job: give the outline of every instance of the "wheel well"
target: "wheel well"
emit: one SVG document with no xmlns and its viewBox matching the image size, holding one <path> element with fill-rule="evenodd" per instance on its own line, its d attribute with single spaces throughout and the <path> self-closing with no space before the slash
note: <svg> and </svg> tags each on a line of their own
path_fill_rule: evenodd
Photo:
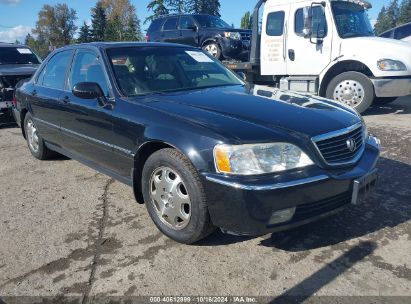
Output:
<svg viewBox="0 0 411 304">
<path fill-rule="evenodd" d="M 144 204 L 142 192 L 141 182 L 142 176 L 142 171 L 147 160 L 152 154 L 162 149 L 169 148 L 175 148 L 163 142 L 151 142 L 144 145 L 139 150 L 136 155 L 134 159 L 133 185 L 134 193 L 136 201 L 140 204 Z"/>
<path fill-rule="evenodd" d="M 21 125 L 21 129 L 23 137 L 26 139 L 26 136 L 24 127 L 24 123 L 25 117 L 28 111 L 27 109 L 22 109 L 21 112 L 20 117 L 21 115 L 21 119 L 20 121 Z"/>
<path fill-rule="evenodd" d="M 367 76 L 372 77 L 373 75 L 370 69 L 364 64 L 358 61 L 351 60 L 347 60 L 345 61 L 341 61 L 336 64 L 331 68 L 327 72 L 324 77 L 322 81 L 319 93 L 319 95 L 325 97 L 327 88 L 327 86 L 332 79 L 339 74 L 351 71 L 358 72 L 362 73 Z"/>
<path fill-rule="evenodd" d="M 202 48 L 203 47 L 209 43 L 215 43 L 219 44 L 217 40 L 213 39 L 209 39 L 205 40 L 202 44 Z"/>
</svg>

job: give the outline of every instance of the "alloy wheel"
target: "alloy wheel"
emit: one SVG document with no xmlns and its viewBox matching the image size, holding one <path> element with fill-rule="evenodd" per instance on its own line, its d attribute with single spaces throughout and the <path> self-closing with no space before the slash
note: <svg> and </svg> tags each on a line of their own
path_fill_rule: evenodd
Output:
<svg viewBox="0 0 411 304">
<path fill-rule="evenodd" d="M 215 43 L 211 43 L 207 45 L 204 48 L 204 50 L 214 57 L 217 57 L 218 53 L 218 47 Z"/>
<path fill-rule="evenodd" d="M 30 118 L 27 122 L 27 127 L 26 125 L 27 133 L 27 137 L 30 148 L 34 153 L 37 153 L 39 150 L 39 140 L 36 127 L 34 123 Z"/>
</svg>

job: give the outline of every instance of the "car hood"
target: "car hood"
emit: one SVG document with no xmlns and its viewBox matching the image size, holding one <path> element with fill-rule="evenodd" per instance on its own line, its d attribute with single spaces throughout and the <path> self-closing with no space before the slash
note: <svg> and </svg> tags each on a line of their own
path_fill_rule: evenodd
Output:
<svg viewBox="0 0 411 304">
<path fill-rule="evenodd" d="M 4 65 L 0 65 L 0 74 L 1 76 L 20 75 L 30 75 L 34 74 L 37 69 L 40 66 L 36 64 L 8 64 Z"/>
<path fill-rule="evenodd" d="M 269 136 L 270 132 L 279 133 L 296 134 L 300 137 L 310 138 L 314 136 L 342 129 L 353 125 L 361 121 L 360 117 L 352 110 L 331 101 L 325 99 L 306 96 L 264 87 L 247 88 L 242 86 L 232 86 L 154 95 L 148 101 L 151 106 L 164 112 L 201 125 L 218 133 L 230 134 L 234 139 L 243 140 L 265 140 L 258 137 L 263 135 Z"/>
</svg>

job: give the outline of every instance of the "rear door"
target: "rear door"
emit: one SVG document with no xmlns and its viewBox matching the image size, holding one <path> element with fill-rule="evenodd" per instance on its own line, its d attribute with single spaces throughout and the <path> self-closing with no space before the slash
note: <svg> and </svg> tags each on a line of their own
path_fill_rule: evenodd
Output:
<svg viewBox="0 0 411 304">
<path fill-rule="evenodd" d="M 163 42 L 174 43 L 178 43 L 180 36 L 178 26 L 179 17 L 175 16 L 176 17 L 169 17 L 165 22 L 162 29 L 161 36 L 161 41 Z"/>
<path fill-rule="evenodd" d="M 77 83 L 84 82 L 94 82 L 99 84 L 106 96 L 106 100 L 110 100 L 112 95 L 106 71 L 100 55 L 92 50 L 84 49 L 80 49 L 76 52 L 71 69 L 69 73 L 67 85 L 62 98 L 65 102 L 65 115 L 62 117 L 61 126 L 64 142 L 63 147 L 70 152 L 84 159 L 92 162 L 103 168 L 112 168 L 112 147 L 110 143 L 113 135 L 111 114 L 112 112 L 112 107 L 102 107 L 97 100 L 87 100 L 76 97 L 72 93 L 72 89 Z"/>
<path fill-rule="evenodd" d="M 60 132 L 60 125 L 61 117 L 65 115 L 63 111 L 64 104 L 61 100 L 61 96 L 63 92 L 64 88 L 65 77 L 72 59 L 73 51 L 71 50 L 65 50 L 57 53 L 47 62 L 34 84 L 29 87 L 29 94 L 31 95 L 30 102 L 32 112 L 38 131 L 45 140 L 57 145 L 61 144 L 62 140 Z"/>
<path fill-rule="evenodd" d="M 264 10 L 261 39 L 261 75 L 287 75 L 286 54 L 287 43 L 286 38 L 288 23 L 287 23 L 290 5 L 278 5 L 272 6 L 266 5 Z"/>
</svg>

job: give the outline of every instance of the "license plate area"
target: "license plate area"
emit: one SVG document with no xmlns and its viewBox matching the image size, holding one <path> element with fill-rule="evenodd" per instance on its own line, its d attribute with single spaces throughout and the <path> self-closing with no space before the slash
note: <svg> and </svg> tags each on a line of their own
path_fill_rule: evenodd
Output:
<svg viewBox="0 0 411 304">
<path fill-rule="evenodd" d="M 378 171 L 379 170 L 375 169 L 374 170 L 365 176 L 361 178 L 354 180 L 353 187 L 352 204 L 354 205 L 358 205 L 362 203 L 374 189 L 376 185 L 378 177 Z"/>
</svg>

